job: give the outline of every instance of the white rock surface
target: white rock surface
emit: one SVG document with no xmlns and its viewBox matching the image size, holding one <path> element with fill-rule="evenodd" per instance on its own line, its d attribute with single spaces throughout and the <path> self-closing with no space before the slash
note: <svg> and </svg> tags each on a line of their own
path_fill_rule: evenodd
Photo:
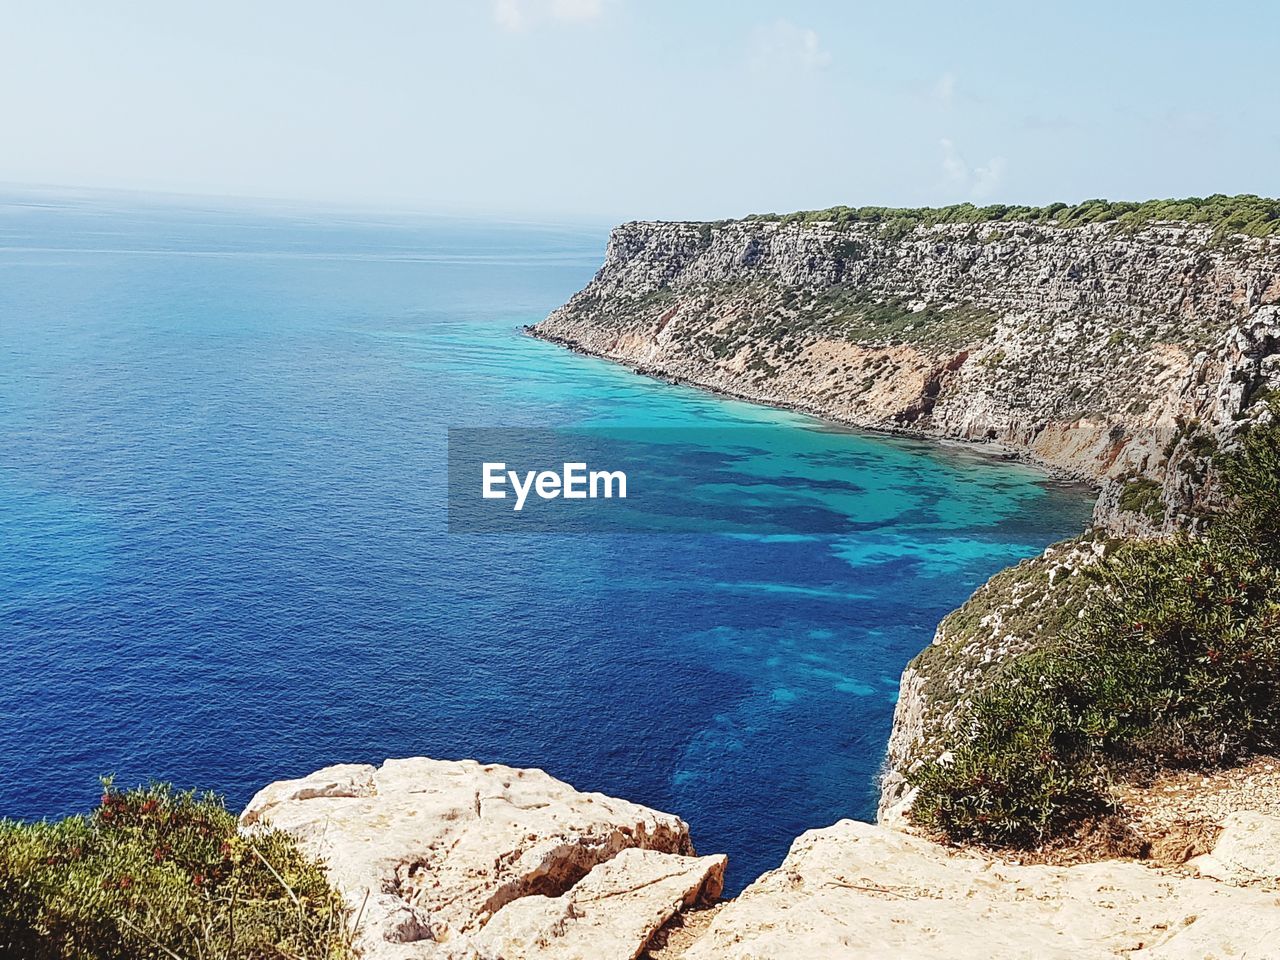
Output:
<svg viewBox="0 0 1280 960">
<path fill-rule="evenodd" d="M 395 958 L 470 956 L 468 937 L 510 902 L 534 895 L 558 896 L 597 866 L 631 847 L 692 856 L 687 825 L 677 817 L 595 793 L 581 793 L 543 772 L 480 763 L 419 758 L 387 761 L 382 766 L 342 765 L 326 768 L 302 779 L 273 783 L 255 795 L 240 819 L 246 830 L 268 825 L 291 832 L 307 852 L 324 859 L 332 882 L 360 917 L 358 943 L 366 957 Z"/>
<path fill-rule="evenodd" d="M 718 913 L 708 929 L 688 950 L 684 960 L 883 960 L 1088 960 L 1121 957 L 1198 960 L 1214 957 L 1280 958 L 1280 906 L 1274 893 L 1159 872 L 1139 863 L 1117 861 L 1065 867 L 1013 865 L 959 852 L 887 828 L 843 820 L 832 827 L 802 834 L 779 869 L 766 874 Z"/>
<path fill-rule="evenodd" d="M 1280 906 L 1273 904 L 1252 904 L 1195 916 L 1181 929 L 1172 931 L 1168 939 L 1154 946 L 1128 955 L 1130 960 L 1277 960 L 1280 956 Z"/>
<path fill-rule="evenodd" d="M 540 771 L 420 758 L 388 761 L 381 767 L 343 764 L 261 790 L 241 817 L 247 831 L 270 824 L 294 833 L 305 850 L 326 860 L 330 878 L 361 917 L 357 945 L 368 960 L 635 960 L 675 913 L 720 895 L 726 858 L 694 856 L 686 825 L 676 817 L 602 795 L 581 793 Z M 782 864 L 694 928 L 686 928 L 686 951 L 660 955 L 687 960 L 1098 960 L 1122 957 L 1131 960 L 1280 960 L 1280 817 L 1236 812 L 1227 817 L 1213 852 L 1192 862 L 1200 877 L 1119 861 L 1065 866 L 1021 865 L 944 847 L 897 829 L 849 821 L 801 835 Z"/>
<path fill-rule="evenodd" d="M 630 848 L 596 867 L 570 890 L 558 897 L 530 896 L 516 900 L 499 910 L 472 941 L 483 960 L 635 960 L 656 932 L 681 909 L 719 897 L 723 884 L 725 856 L 688 857 Z"/>
<path fill-rule="evenodd" d="M 1211 853 L 1193 860 L 1191 864 L 1201 875 L 1235 884 L 1280 884 L 1280 818 L 1255 812 L 1233 812 L 1223 820 L 1221 833 L 1218 837 Z"/>
</svg>

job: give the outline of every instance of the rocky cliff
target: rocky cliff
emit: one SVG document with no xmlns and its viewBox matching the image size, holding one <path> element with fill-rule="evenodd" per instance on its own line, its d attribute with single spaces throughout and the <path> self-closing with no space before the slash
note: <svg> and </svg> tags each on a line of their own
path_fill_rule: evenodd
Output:
<svg viewBox="0 0 1280 960">
<path fill-rule="evenodd" d="M 998 573 L 957 610 L 942 619 L 931 644 L 908 664 L 903 673 L 882 775 L 878 820 L 903 824 L 914 797 L 906 776 L 921 762 L 941 755 L 945 739 L 964 715 L 964 707 L 1022 655 L 1065 630 L 1078 613 L 1086 591 L 1093 589 L 1081 572 L 1100 561 L 1114 545 L 1113 539 L 1095 533 L 1050 546 L 1044 553 Z"/>
<path fill-rule="evenodd" d="M 1208 225 L 1156 222 L 1125 229 L 1111 222 L 1066 226 L 1043 222 L 839 223 L 810 217 L 794 221 L 759 218 L 717 223 L 629 223 L 614 229 L 603 266 L 589 285 L 532 330 L 536 335 L 652 373 L 757 401 L 790 406 L 857 426 L 995 444 L 1066 474 L 1103 483 L 1097 519 L 1115 531 L 1144 534 L 1185 523 L 1213 490 L 1204 480 L 1211 452 L 1229 439 L 1250 403 L 1280 384 L 1280 239 L 1228 236 Z"/>
</svg>

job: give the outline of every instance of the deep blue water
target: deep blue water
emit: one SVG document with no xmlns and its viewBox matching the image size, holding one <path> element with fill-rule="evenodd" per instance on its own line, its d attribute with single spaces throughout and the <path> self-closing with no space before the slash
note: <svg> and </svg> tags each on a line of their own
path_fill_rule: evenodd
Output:
<svg viewBox="0 0 1280 960">
<path fill-rule="evenodd" d="M 731 888 L 778 863 L 795 834 L 846 817 L 870 818 L 901 667 L 929 641 L 937 621 L 994 571 L 1083 526 L 1088 495 L 966 450 L 836 431 L 801 415 L 755 407 L 660 383 L 521 335 L 519 325 L 539 319 L 589 279 L 602 256 L 605 230 L 284 211 L 204 210 L 93 199 L 0 204 L 0 815 L 33 819 L 87 808 L 105 772 L 128 784 L 154 778 L 219 790 L 237 807 L 264 783 L 336 762 L 421 754 L 540 766 L 571 783 L 675 811 L 690 822 L 701 850 L 729 852 Z M 762 484 L 756 466 L 708 448 L 706 483 L 692 488 L 709 510 L 738 495 L 766 508 L 800 494 L 851 519 L 848 535 L 450 535 L 445 510 L 447 427 L 478 426 L 755 427 L 784 482 Z"/>
</svg>

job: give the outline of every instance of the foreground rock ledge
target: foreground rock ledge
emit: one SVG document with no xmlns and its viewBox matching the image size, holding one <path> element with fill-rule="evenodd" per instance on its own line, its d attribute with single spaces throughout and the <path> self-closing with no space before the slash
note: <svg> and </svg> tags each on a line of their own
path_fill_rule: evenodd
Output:
<svg viewBox="0 0 1280 960">
<path fill-rule="evenodd" d="M 883 826 L 843 820 L 832 827 L 802 834 L 779 869 L 766 874 L 720 911 L 708 929 L 684 954 L 685 960 L 727 960 L 885 958 L 897 960 L 1089 960 L 1124 957 L 1134 960 L 1201 960 L 1235 958 L 1280 959 L 1280 904 L 1274 889 L 1246 888 L 1158 871 L 1140 863 L 1112 861 L 1063 867 L 1011 864 L 949 849 Z M 1251 822 L 1252 838 L 1262 836 L 1261 827 Z M 1230 838 L 1232 850 L 1246 845 Z"/>
<path fill-rule="evenodd" d="M 271 783 L 254 797 L 240 818 L 245 830 L 269 826 L 293 833 L 304 850 L 325 860 L 330 878 L 360 919 L 357 944 L 365 957 L 391 958 L 636 956 L 644 949 L 650 936 L 684 904 L 720 894 L 724 857 L 695 858 L 687 826 L 680 818 L 596 793 L 582 793 L 536 769 L 416 758 L 386 761 L 382 766 L 346 765 L 331 766 L 302 779 Z M 604 953 L 575 952 L 585 936 L 574 929 L 579 923 L 611 934 Z M 491 920 L 498 924 L 484 942 L 471 940 Z M 650 856 L 617 858 L 622 851 L 650 851 Z M 634 942 L 621 944 L 620 931 L 630 931 Z M 505 912 L 517 903 L 520 915 L 507 918 Z"/>
<path fill-rule="evenodd" d="M 262 789 L 241 817 L 246 831 L 269 825 L 291 832 L 305 850 L 326 860 L 329 876 L 360 918 L 357 945 L 365 958 L 432 958 L 436 960 L 633 960 L 665 938 L 654 936 L 684 910 L 715 900 L 723 889 L 724 856 L 695 857 L 687 825 L 677 817 L 599 794 L 582 793 L 538 770 L 419 758 L 387 761 L 383 766 L 340 765 Z M 941 846 L 891 827 L 848 821 L 801 835 L 779 869 L 766 873 L 737 898 L 687 927 L 679 949 L 661 949 L 662 960 L 1016 960 L 1227 960 L 1280 960 L 1280 818 L 1257 813 L 1227 815 L 1213 850 L 1175 873 L 1121 860 L 1066 866 L 1019 865 Z"/>
</svg>

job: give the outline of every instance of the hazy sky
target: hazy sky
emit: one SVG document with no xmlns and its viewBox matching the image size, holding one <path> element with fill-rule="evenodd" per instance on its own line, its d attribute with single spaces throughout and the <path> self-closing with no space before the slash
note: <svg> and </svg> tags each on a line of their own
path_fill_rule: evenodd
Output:
<svg viewBox="0 0 1280 960">
<path fill-rule="evenodd" d="M 920 205 L 963 201 L 1024 202 L 1248 192 L 1280 196 L 1279 73 L 1280 4 L 1184 2 L 712 2 L 652 0 L 245 0 L 116 0 L 5 0 L 0 37 L 0 181 L 392 204 L 445 212 L 567 216 L 701 218 L 847 204 Z"/>
</svg>

